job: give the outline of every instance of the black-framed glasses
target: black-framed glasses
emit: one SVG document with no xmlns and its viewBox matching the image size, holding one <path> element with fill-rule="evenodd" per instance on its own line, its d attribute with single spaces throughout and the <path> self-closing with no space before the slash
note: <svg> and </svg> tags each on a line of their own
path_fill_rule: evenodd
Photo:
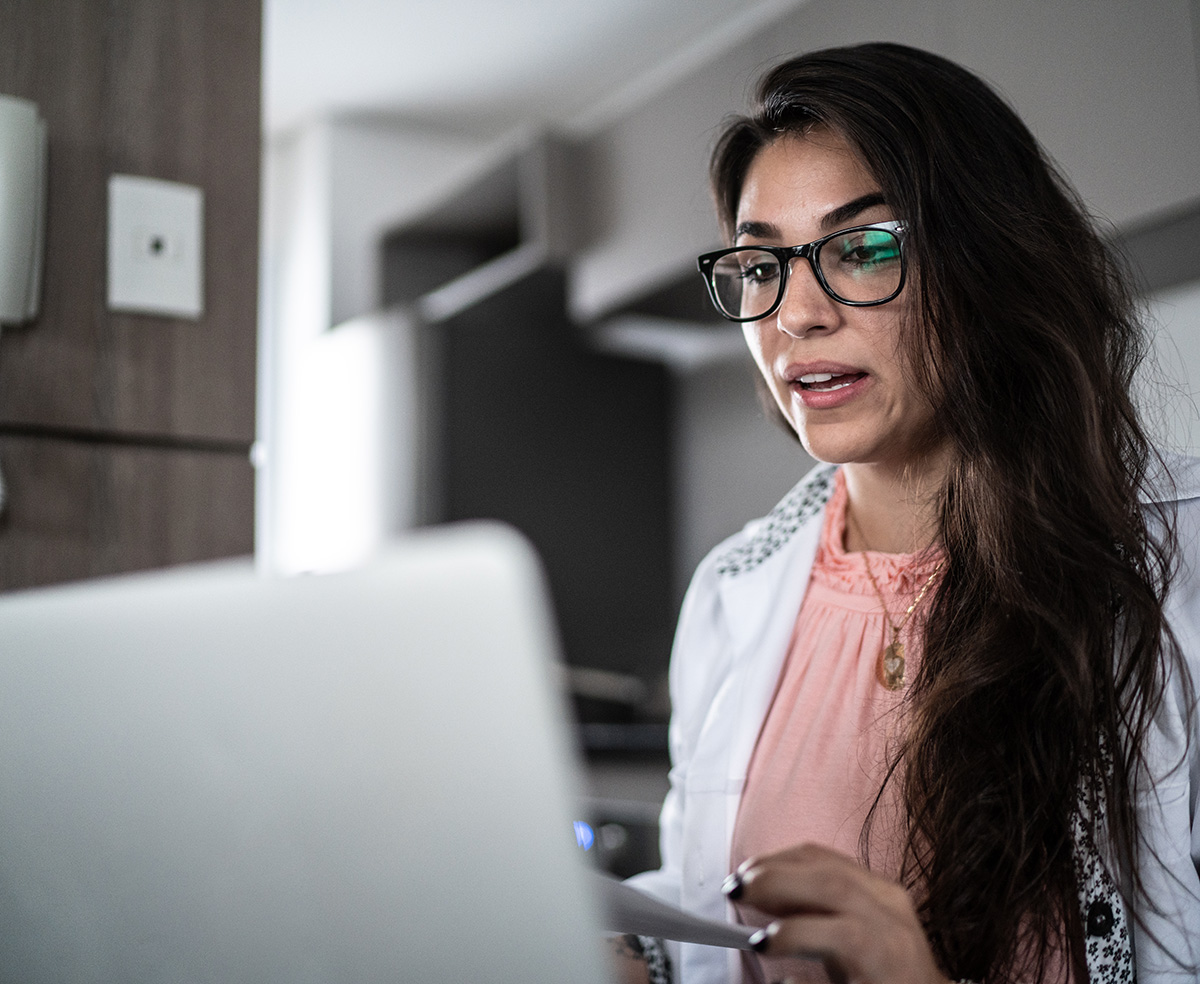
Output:
<svg viewBox="0 0 1200 984">
<path fill-rule="evenodd" d="M 905 282 L 904 223 L 897 220 L 845 228 L 812 242 L 789 247 L 759 245 L 728 248 L 700 255 L 697 262 L 714 304 L 723 317 L 738 323 L 766 318 L 777 310 L 783 300 L 792 259 L 807 258 L 820 288 L 835 301 L 852 306 L 872 306 L 888 302 L 899 294 Z"/>
</svg>

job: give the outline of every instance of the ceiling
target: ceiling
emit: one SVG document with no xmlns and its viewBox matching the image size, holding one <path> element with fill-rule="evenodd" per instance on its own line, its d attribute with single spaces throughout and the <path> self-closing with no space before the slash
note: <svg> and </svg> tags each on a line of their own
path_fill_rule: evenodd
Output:
<svg viewBox="0 0 1200 984">
<path fill-rule="evenodd" d="M 264 128 L 271 135 L 323 116 L 350 114 L 384 115 L 415 124 L 489 138 L 529 124 L 552 123 L 568 129 L 586 130 L 675 76 L 801 4 L 804 0 L 479 0 L 452 0 L 438 4 L 408 0 L 264 0 Z"/>
</svg>

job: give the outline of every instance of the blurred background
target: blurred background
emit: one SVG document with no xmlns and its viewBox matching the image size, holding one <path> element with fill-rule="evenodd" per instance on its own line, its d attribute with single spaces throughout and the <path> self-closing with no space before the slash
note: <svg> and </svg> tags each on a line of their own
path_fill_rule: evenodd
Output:
<svg viewBox="0 0 1200 984">
<path fill-rule="evenodd" d="M 717 542 L 769 508 L 809 467 L 798 445 L 762 419 L 738 329 L 713 320 L 693 257 L 720 244 L 706 185 L 707 153 L 723 118 L 743 108 L 757 75 L 781 57 L 826 45 L 885 39 L 931 48 L 983 73 L 1012 101 L 1140 272 L 1157 345 L 1143 382 L 1143 409 L 1164 445 L 1200 452 L 1200 84 L 1200 0 L 767 0 L 734 4 L 708 0 L 467 0 L 441 7 L 394 0 L 112 0 L 8 0 L 0 9 L 0 92 L 36 100 L 49 128 L 50 188 L 42 310 L 36 322 L 0 334 L 0 461 L 8 496 L 0 527 L 0 588 L 9 589 L 250 552 L 271 572 L 321 571 L 354 564 L 412 526 L 484 516 L 514 522 L 542 552 L 559 615 L 573 696 L 612 867 L 636 867 L 665 779 L 665 673 L 675 615 L 692 567 Z M 185 182 L 204 190 L 204 312 L 197 320 L 123 313 L 105 304 L 105 183 L 114 172 Z"/>
</svg>

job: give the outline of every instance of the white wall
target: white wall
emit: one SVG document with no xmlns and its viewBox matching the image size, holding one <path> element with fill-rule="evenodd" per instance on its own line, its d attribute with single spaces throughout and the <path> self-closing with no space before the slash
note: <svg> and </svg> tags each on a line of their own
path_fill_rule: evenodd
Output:
<svg viewBox="0 0 1200 984">
<path fill-rule="evenodd" d="M 480 142 L 436 133 L 416 133 L 375 121 L 318 121 L 269 141 L 264 154 L 259 432 L 258 451 L 259 476 L 256 554 L 264 567 L 286 571 L 325 569 L 353 563 L 377 544 L 382 535 L 410 526 L 415 515 L 417 438 L 413 326 L 401 311 L 375 316 L 381 302 L 381 238 L 385 232 L 427 208 L 473 174 L 488 151 Z"/>
<path fill-rule="evenodd" d="M 327 327 L 331 279 L 329 183 L 328 127 L 315 126 L 269 142 L 264 149 L 260 257 L 260 330 L 256 462 L 256 557 L 267 569 L 275 569 L 279 551 L 284 550 L 305 519 L 298 507 L 298 491 L 304 483 L 303 424 L 296 419 L 303 408 L 302 360 L 307 345 Z"/>
<path fill-rule="evenodd" d="M 1155 334 L 1153 358 L 1146 367 L 1141 384 L 1141 405 L 1155 437 L 1164 447 L 1192 455 L 1200 455 L 1200 311 L 1200 280 L 1156 293 L 1150 301 L 1150 325 Z"/>
</svg>

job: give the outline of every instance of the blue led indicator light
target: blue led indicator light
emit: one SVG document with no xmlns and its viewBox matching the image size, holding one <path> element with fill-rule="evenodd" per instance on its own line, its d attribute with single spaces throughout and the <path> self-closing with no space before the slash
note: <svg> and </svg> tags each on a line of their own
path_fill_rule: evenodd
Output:
<svg viewBox="0 0 1200 984">
<path fill-rule="evenodd" d="M 589 850 L 593 845 L 595 837 L 592 827 L 584 821 L 574 821 L 574 827 L 577 843 L 585 851 Z"/>
</svg>

